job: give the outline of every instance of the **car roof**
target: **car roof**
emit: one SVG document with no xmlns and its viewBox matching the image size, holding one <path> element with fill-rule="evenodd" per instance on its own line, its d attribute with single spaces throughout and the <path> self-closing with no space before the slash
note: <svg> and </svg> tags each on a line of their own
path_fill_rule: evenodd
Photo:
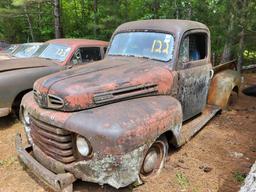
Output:
<svg viewBox="0 0 256 192">
<path fill-rule="evenodd" d="M 193 29 L 204 29 L 207 31 L 209 31 L 208 27 L 205 25 L 199 22 L 188 20 L 167 19 L 166 19 L 155 19 L 151 20 L 144 20 L 134 21 L 126 23 L 123 24 L 118 27 L 115 32 L 116 33 L 127 31 L 142 31 L 147 30 L 151 31 L 168 32 L 178 36 L 180 34 L 182 34 L 187 31 Z"/>
<path fill-rule="evenodd" d="M 32 42 L 28 43 L 23 43 L 18 45 L 32 45 L 30 46 L 37 45 L 42 45 L 44 43 L 40 42 Z"/>
<path fill-rule="evenodd" d="M 85 46 L 103 46 L 103 47 L 108 45 L 108 42 L 104 41 L 97 40 L 83 39 L 64 38 L 60 39 L 55 39 L 47 41 L 45 42 L 48 43 L 65 44 L 72 47 L 78 47 L 82 45 Z"/>
</svg>

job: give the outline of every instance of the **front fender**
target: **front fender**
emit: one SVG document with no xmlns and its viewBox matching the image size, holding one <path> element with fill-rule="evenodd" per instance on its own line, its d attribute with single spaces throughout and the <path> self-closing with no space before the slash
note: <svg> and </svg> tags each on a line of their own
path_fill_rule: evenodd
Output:
<svg viewBox="0 0 256 192">
<path fill-rule="evenodd" d="M 103 106 L 79 112 L 71 116 L 65 123 L 65 129 L 79 134 L 87 138 L 90 142 L 94 151 L 105 155 L 124 154 L 129 152 L 145 144 L 149 145 L 163 133 L 169 130 L 178 134 L 182 121 L 182 113 L 180 103 L 174 98 L 170 96 L 153 96 L 151 97 L 146 97 L 124 101 Z"/>
<path fill-rule="evenodd" d="M 229 97 L 231 93 L 234 88 L 237 88 L 237 93 L 238 93 L 240 88 L 241 82 L 241 77 L 239 72 L 232 70 L 224 70 L 224 71 L 217 73 L 213 78 L 211 82 L 210 88 L 208 94 L 208 104 L 215 105 L 220 107 L 223 109 L 225 109 L 226 108 L 228 103 Z"/>
<path fill-rule="evenodd" d="M 94 152 L 103 155 L 118 155 L 127 153 L 145 144 L 149 147 L 154 140 L 167 131 L 171 131 L 176 138 L 179 135 L 182 123 L 182 111 L 180 103 L 174 98 L 170 96 L 155 96 L 133 99 L 86 110 L 78 112 L 70 113 L 40 108 L 34 100 L 31 92 L 23 98 L 22 106 L 26 108 L 33 117 L 48 124 L 71 131 L 72 132 L 84 136 L 90 142 Z"/>
</svg>

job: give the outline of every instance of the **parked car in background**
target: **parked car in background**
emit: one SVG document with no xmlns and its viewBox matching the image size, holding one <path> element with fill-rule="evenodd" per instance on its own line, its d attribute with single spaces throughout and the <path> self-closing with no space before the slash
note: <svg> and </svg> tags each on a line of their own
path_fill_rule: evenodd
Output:
<svg viewBox="0 0 256 192">
<path fill-rule="evenodd" d="M 37 57 L 27 58 L 12 59 L 8 60 L 0 61 L 0 117 L 6 116 L 13 111 L 18 115 L 20 103 L 23 95 L 32 90 L 33 84 L 35 80 L 46 75 L 77 66 L 88 63 L 88 62 L 100 60 L 104 58 L 104 54 L 107 47 L 108 43 L 103 41 L 82 39 L 57 39 L 48 41 L 40 47 L 36 53 Z"/>
<path fill-rule="evenodd" d="M 43 43 L 26 43 L 22 44 L 15 49 L 15 50 L 11 52 L 11 56 L 17 58 L 26 58 L 34 56 L 34 55 L 39 49 L 42 44 L 43 46 Z"/>
<path fill-rule="evenodd" d="M 0 54 L 0 61 L 3 60 L 13 59 L 20 58 L 27 58 L 36 56 L 36 53 L 39 49 L 43 43 L 25 43 L 23 44 L 18 44 L 20 45 L 14 44 L 16 45 L 11 45 L 5 48 Z"/>
<path fill-rule="evenodd" d="M 239 73 L 233 69 L 234 61 L 213 68 L 211 61 L 210 33 L 208 27 L 201 23 L 181 20 L 167 20 L 145 20 L 126 23 L 118 27 L 113 36 L 105 59 L 82 67 L 50 75 L 37 80 L 34 85 L 34 90 L 23 97 L 21 111 L 26 133 L 31 145 L 24 149 L 21 144 L 21 137 L 17 134 L 16 141 L 16 149 L 21 160 L 28 166 L 30 170 L 57 191 L 73 192 L 73 182 L 78 179 L 103 185 L 107 184 L 117 188 L 125 187 L 133 183 L 139 184 L 149 180 L 160 172 L 164 165 L 168 151 L 169 145 L 179 147 L 185 143 L 203 127 L 217 112 L 226 107 L 233 90 L 238 94 L 241 81 Z"/>
<path fill-rule="evenodd" d="M 9 57 L 9 53 L 12 51 L 7 49 L 11 47 L 11 45 L 3 41 L 0 41 L 0 60 L 3 60 L 11 58 Z"/>
<path fill-rule="evenodd" d="M 0 51 L 4 50 L 4 49 L 10 45 L 10 44 L 5 41 L 0 41 Z"/>
</svg>

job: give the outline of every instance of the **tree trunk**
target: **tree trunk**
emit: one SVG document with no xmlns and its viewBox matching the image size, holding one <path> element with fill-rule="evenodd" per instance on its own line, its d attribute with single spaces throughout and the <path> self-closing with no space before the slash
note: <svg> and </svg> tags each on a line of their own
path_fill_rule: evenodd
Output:
<svg viewBox="0 0 256 192">
<path fill-rule="evenodd" d="M 191 20 L 192 14 L 192 7 L 191 3 L 189 3 L 188 12 L 188 14 L 187 19 L 190 20 Z"/>
<path fill-rule="evenodd" d="M 175 15 L 176 19 L 179 19 L 180 18 L 179 13 L 179 8 L 177 2 L 177 0 L 174 1 L 175 5 Z"/>
<path fill-rule="evenodd" d="M 241 29 L 239 43 L 238 59 L 238 63 L 237 68 L 240 73 L 242 68 L 243 62 L 244 45 L 245 29 L 246 18 L 247 8 L 247 0 L 241 0 L 240 3 L 241 3 L 240 14 L 240 23 Z"/>
<path fill-rule="evenodd" d="M 27 11 L 27 8 L 25 4 L 24 6 L 24 10 L 28 24 L 29 28 L 30 35 L 31 37 L 31 39 L 34 43 L 35 39 L 33 30 L 32 23 L 31 19 Z"/>
<path fill-rule="evenodd" d="M 243 59 L 244 45 L 244 28 L 243 28 L 240 34 L 239 46 L 238 59 L 237 69 L 240 73 L 242 68 L 243 63 Z"/>
<path fill-rule="evenodd" d="M 82 20 L 83 26 L 82 24 L 83 27 L 83 31 L 85 35 L 86 33 L 86 28 L 85 15 L 85 4 L 84 0 L 81 0 L 81 4 L 82 10 L 81 12 L 82 16 Z"/>
<path fill-rule="evenodd" d="M 94 26 L 93 31 L 95 39 L 97 36 L 97 26 L 98 28 L 97 24 L 98 26 L 97 15 L 97 8 L 98 4 L 97 0 L 94 0 L 94 7 L 93 5 L 94 9 Z"/>
<path fill-rule="evenodd" d="M 125 20 L 128 21 L 128 0 L 125 0 Z"/>
<path fill-rule="evenodd" d="M 62 37 L 61 28 L 61 21 L 60 19 L 61 15 L 60 4 L 60 0 L 53 0 L 54 10 L 54 22 L 55 34 L 55 38 L 60 38 Z"/>
<path fill-rule="evenodd" d="M 77 9 L 78 11 L 77 2 L 76 0 L 73 0 L 74 4 L 75 11 L 74 9 L 76 17 L 75 22 L 76 28 L 79 29 L 81 25 L 79 24 L 82 23 L 83 25 L 83 20 L 82 18 L 82 22 L 78 22 L 81 20 L 78 19 L 79 17 Z"/>
<path fill-rule="evenodd" d="M 233 35 L 234 25 L 234 15 L 231 10 L 230 15 L 230 19 L 227 36 L 226 38 L 226 42 L 225 43 L 223 53 L 222 51 L 221 63 L 223 63 L 231 60 L 232 54 Z"/>
</svg>

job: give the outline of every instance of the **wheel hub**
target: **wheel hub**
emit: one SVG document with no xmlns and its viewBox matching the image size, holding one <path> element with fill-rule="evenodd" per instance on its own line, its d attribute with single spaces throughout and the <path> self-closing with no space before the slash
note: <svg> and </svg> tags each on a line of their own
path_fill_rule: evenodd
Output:
<svg viewBox="0 0 256 192">
<path fill-rule="evenodd" d="M 145 158 L 143 166 L 143 172 L 146 174 L 148 174 L 152 172 L 152 170 L 153 172 L 155 168 L 158 160 L 158 152 L 157 154 L 156 150 L 152 150 L 149 152 L 148 153 Z"/>
</svg>

